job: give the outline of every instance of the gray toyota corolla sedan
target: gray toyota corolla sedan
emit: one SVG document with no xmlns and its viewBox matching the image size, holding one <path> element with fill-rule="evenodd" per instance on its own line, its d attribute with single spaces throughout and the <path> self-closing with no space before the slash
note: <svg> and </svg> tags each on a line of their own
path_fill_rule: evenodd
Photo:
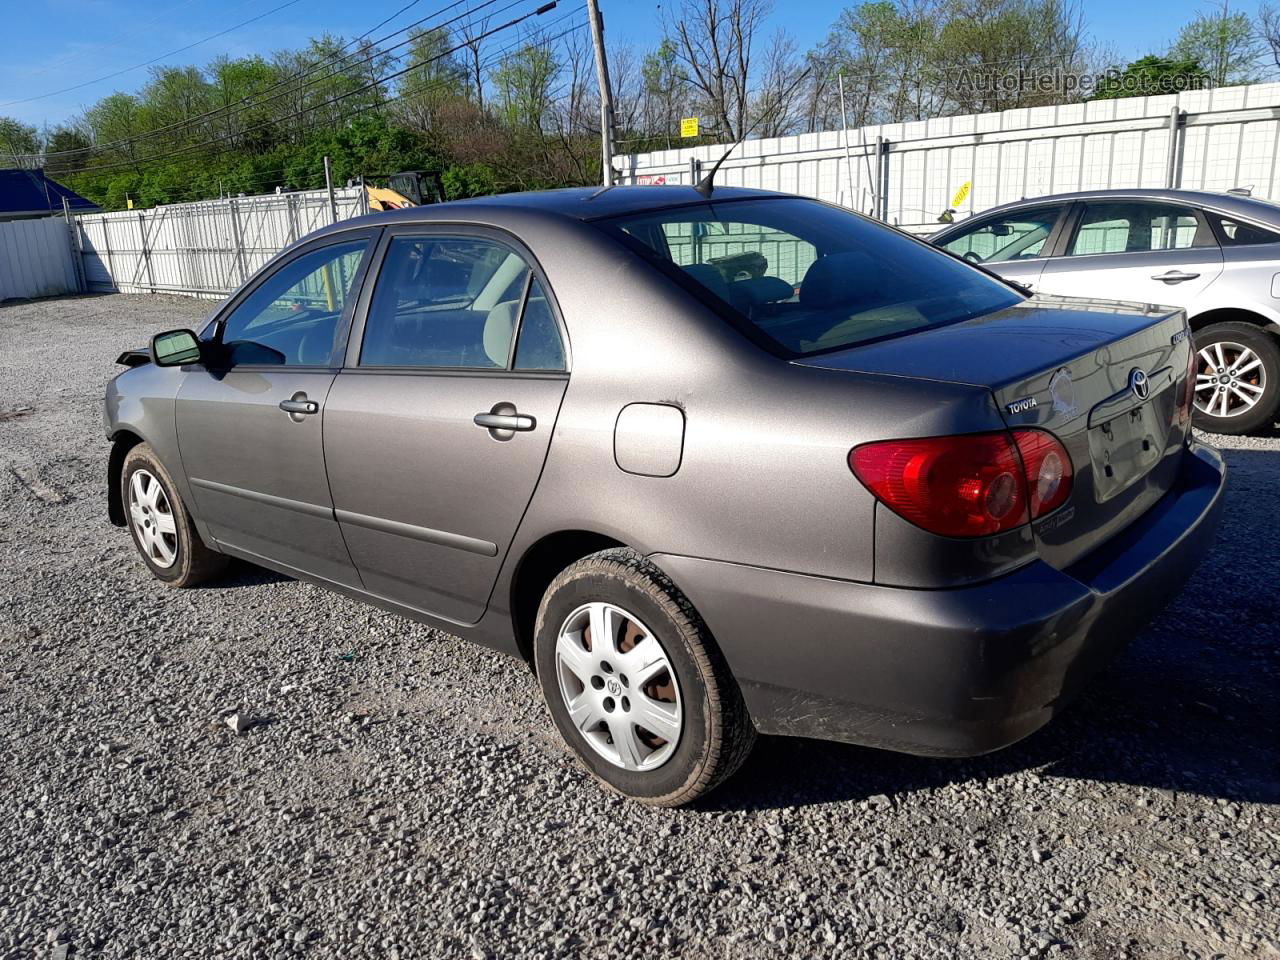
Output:
<svg viewBox="0 0 1280 960">
<path fill-rule="evenodd" d="M 1190 340 L 1183 311 L 1088 300 L 1031 299 L 993 275 L 878 223 L 817 201 L 751 190 L 640 187 L 514 195 L 398 211 L 335 224 L 282 253 L 217 310 L 201 332 L 170 331 L 132 354 L 106 394 L 111 520 L 129 529 L 145 563 L 160 580 L 180 588 L 214 575 L 234 556 L 343 592 L 530 661 L 562 737 L 600 781 L 645 803 L 680 805 L 709 790 L 742 763 L 757 732 L 837 739 L 926 755 L 972 755 L 1006 746 L 1042 726 L 1093 671 L 1169 599 L 1210 545 L 1221 504 L 1223 461 L 1191 436 Z"/>
</svg>

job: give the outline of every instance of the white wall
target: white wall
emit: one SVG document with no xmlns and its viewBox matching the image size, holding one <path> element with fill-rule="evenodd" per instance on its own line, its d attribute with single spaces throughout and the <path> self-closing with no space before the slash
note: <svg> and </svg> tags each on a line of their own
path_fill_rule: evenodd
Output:
<svg viewBox="0 0 1280 960">
<path fill-rule="evenodd" d="M 60 216 L 0 222 L 0 301 L 10 298 L 37 298 L 77 292 L 77 275 L 71 251 L 71 236 L 66 223 Z"/>
<path fill-rule="evenodd" d="M 1153 97 L 1117 99 L 871 126 L 846 132 L 838 131 L 748 141 L 739 146 L 721 168 L 716 184 L 789 191 L 872 212 L 876 137 L 890 140 L 887 200 L 888 221 L 912 230 L 938 229 L 937 219 L 966 180 L 973 184 L 955 219 L 1022 198 L 1087 189 L 1166 186 L 1171 110 L 1186 111 L 1175 186 L 1217 191 L 1250 185 L 1254 196 L 1280 201 L 1280 171 L 1277 167 L 1277 145 L 1280 141 L 1280 84 L 1257 84 Z M 698 158 L 706 171 L 728 146 L 718 145 L 618 157 L 623 182 L 690 183 L 690 159 Z"/>
<path fill-rule="evenodd" d="M 134 293 L 166 292 L 220 298 L 229 294 L 279 251 L 313 231 L 335 221 L 325 190 L 214 200 L 79 217 L 78 221 L 88 290 Z M 368 213 L 367 195 L 363 187 L 335 189 L 336 221 Z"/>
</svg>

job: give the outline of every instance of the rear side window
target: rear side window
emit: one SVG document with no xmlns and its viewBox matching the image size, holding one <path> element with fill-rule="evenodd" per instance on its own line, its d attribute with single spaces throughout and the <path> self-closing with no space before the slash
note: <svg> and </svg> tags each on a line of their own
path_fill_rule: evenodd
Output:
<svg viewBox="0 0 1280 960">
<path fill-rule="evenodd" d="M 508 369 L 517 338 L 528 343 L 524 358 L 539 369 L 564 369 L 559 333 L 544 294 L 523 257 L 513 249 L 492 239 L 467 237 L 397 237 L 390 242 L 381 267 L 367 317 L 359 365 L 489 369 Z M 527 313 L 532 330 L 521 332 L 521 317 Z M 521 353 L 516 353 L 516 367 L 520 367 Z"/>
<path fill-rule="evenodd" d="M 713 296 L 729 316 L 790 354 L 809 355 L 979 316 L 1020 302 L 1023 298 L 1007 285 L 893 229 L 829 205 L 797 198 L 773 198 L 692 205 L 600 222 L 621 235 L 629 245 L 677 280 Z"/>
<path fill-rule="evenodd" d="M 1040 257 L 1062 210 L 1061 206 L 1031 211 L 1021 211 L 975 223 L 941 245 L 950 252 L 980 263 L 999 263 Z"/>
<path fill-rule="evenodd" d="M 1280 234 L 1258 226 L 1209 212 L 1209 217 L 1216 227 L 1220 243 L 1224 246 L 1242 246 L 1280 242 Z"/>
<path fill-rule="evenodd" d="M 1211 233 L 1192 208 L 1175 204 L 1127 201 L 1087 203 L 1068 252 L 1075 256 L 1117 253 L 1137 253 L 1214 246 L 1215 242 Z"/>
</svg>

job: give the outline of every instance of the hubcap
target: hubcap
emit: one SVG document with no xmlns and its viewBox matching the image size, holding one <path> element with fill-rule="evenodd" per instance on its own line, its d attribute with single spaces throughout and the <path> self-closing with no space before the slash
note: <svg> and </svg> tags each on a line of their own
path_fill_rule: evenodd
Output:
<svg viewBox="0 0 1280 960">
<path fill-rule="evenodd" d="M 1219 418 L 1235 417 L 1252 411 L 1267 391 L 1266 371 L 1261 359 L 1248 347 L 1232 341 L 1221 341 L 1199 350 L 1194 402 L 1196 409 L 1208 415 Z"/>
<path fill-rule="evenodd" d="M 664 647 L 636 616 L 614 604 L 593 601 L 570 613 L 560 628 L 556 644 L 557 684 L 572 723 L 595 752 L 617 767 L 632 771 L 651 771 L 667 761 L 678 745 L 684 721 L 679 688 Z"/>
<path fill-rule="evenodd" d="M 129 508 L 131 523 L 141 550 L 157 566 L 167 568 L 173 565 L 177 557 L 178 544 L 175 521 L 170 504 L 163 488 L 155 476 L 145 469 L 139 469 L 133 473 L 129 487 Z"/>
</svg>

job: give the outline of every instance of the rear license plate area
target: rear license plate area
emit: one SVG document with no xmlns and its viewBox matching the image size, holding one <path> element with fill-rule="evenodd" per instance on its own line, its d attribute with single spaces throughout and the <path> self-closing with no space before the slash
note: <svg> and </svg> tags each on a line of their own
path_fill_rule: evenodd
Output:
<svg viewBox="0 0 1280 960">
<path fill-rule="evenodd" d="M 1159 426 L 1151 402 L 1146 402 L 1088 430 L 1096 500 L 1101 503 L 1117 495 L 1147 474 L 1160 459 L 1162 449 Z"/>
</svg>

